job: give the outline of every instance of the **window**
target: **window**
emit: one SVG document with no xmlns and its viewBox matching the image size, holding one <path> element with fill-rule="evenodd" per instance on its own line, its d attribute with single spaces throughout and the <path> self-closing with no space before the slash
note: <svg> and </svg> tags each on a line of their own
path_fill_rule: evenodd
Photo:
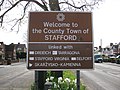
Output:
<svg viewBox="0 0 120 90">
<path fill-rule="evenodd" d="M 17 48 L 18 51 L 23 49 L 21 48 Z"/>
</svg>

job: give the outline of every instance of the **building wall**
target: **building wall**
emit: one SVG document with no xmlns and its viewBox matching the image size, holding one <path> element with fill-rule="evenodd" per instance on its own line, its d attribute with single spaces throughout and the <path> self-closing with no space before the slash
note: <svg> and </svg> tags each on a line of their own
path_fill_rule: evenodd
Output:
<svg viewBox="0 0 120 90">
<path fill-rule="evenodd" d="M 5 59 L 5 46 L 3 42 L 0 42 L 0 58 L 1 60 Z"/>
</svg>

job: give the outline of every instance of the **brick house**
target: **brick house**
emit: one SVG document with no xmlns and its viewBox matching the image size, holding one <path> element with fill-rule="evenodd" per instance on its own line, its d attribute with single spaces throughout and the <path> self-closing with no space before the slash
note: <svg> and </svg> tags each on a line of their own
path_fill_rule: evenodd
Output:
<svg viewBox="0 0 120 90">
<path fill-rule="evenodd" d="M 26 55 L 27 49 L 25 44 L 23 44 L 17 43 L 19 44 L 15 44 L 16 56 L 17 60 L 19 58 L 26 58 Z"/>
<path fill-rule="evenodd" d="M 19 44 L 21 43 L 15 44 L 11 43 L 10 45 L 5 45 L 5 53 L 6 51 L 5 56 L 6 60 L 10 60 L 8 59 L 12 60 L 16 60 L 21 57 L 23 57 L 20 55 L 23 55 L 23 52 L 26 56 L 26 45 L 24 44 Z M 24 55 L 24 57 L 25 57 L 25 56 Z"/>
<path fill-rule="evenodd" d="M 2 42 L 0 42 L 0 64 L 2 64 L 2 63 L 5 58 L 5 44 Z"/>
<path fill-rule="evenodd" d="M 5 45 L 5 59 L 8 60 L 16 60 L 16 51 L 14 47 L 16 46 L 12 43 L 9 45 Z"/>
<path fill-rule="evenodd" d="M 21 52 L 26 52 L 27 48 L 26 50 L 26 45 L 24 44 L 17 43 L 19 44 L 15 44 L 15 47 L 16 51 Z"/>
</svg>

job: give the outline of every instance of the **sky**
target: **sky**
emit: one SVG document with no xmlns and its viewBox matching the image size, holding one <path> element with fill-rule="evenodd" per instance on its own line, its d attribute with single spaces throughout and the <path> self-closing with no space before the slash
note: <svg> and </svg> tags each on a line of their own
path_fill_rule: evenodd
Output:
<svg viewBox="0 0 120 90">
<path fill-rule="evenodd" d="M 103 4 L 97 9 L 94 10 L 93 15 L 93 23 L 94 39 L 94 46 L 98 46 L 102 45 L 102 47 L 106 47 L 107 46 L 111 44 L 109 43 L 111 43 L 115 44 L 120 42 L 120 9 L 119 11 L 120 7 L 120 0 L 105 0 Z"/>
<path fill-rule="evenodd" d="M 0 42 L 4 42 L 4 44 L 8 44 L 6 45 L 13 43 L 18 44 L 16 43 L 26 44 L 26 42 L 24 40 L 23 34 L 26 32 L 19 32 L 19 33 L 12 31 L 1 31 L 0 29 Z"/>
<path fill-rule="evenodd" d="M 106 47 L 107 46 L 111 43 L 119 43 L 120 41 L 120 9 L 119 11 L 120 7 L 120 0 L 104 0 L 104 1 L 98 8 L 93 11 L 93 38 L 94 46 L 95 46 L 99 47 L 98 46 L 102 45 L 102 47 Z M 2 42 L 2 40 L 5 44 L 16 43 L 20 42 L 21 43 L 27 43 L 25 42 L 24 42 L 23 38 L 23 34 L 24 34 L 26 30 L 22 31 L 18 33 L 17 33 L 13 31 L 12 32 L 10 31 L 6 31 L 0 30 L 0 42 Z"/>
</svg>

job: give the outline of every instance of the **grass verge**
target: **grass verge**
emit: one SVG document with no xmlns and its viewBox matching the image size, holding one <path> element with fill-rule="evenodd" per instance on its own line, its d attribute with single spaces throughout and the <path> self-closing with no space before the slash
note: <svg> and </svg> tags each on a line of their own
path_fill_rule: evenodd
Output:
<svg viewBox="0 0 120 90">
<path fill-rule="evenodd" d="M 70 70 L 67 70 L 63 72 L 63 78 L 70 78 L 72 80 L 76 79 L 76 76 L 74 72 Z M 80 90 L 86 90 L 86 86 L 81 83 L 83 82 L 80 82 Z"/>
<path fill-rule="evenodd" d="M 75 80 L 76 78 L 76 76 L 74 72 L 70 70 L 65 70 L 67 71 L 63 71 L 63 78 L 69 78 L 71 80 Z M 86 86 L 81 83 L 83 82 L 80 82 L 80 90 L 86 90 Z M 31 88 L 30 90 L 35 90 L 35 84 L 33 84 L 32 83 Z"/>
</svg>

